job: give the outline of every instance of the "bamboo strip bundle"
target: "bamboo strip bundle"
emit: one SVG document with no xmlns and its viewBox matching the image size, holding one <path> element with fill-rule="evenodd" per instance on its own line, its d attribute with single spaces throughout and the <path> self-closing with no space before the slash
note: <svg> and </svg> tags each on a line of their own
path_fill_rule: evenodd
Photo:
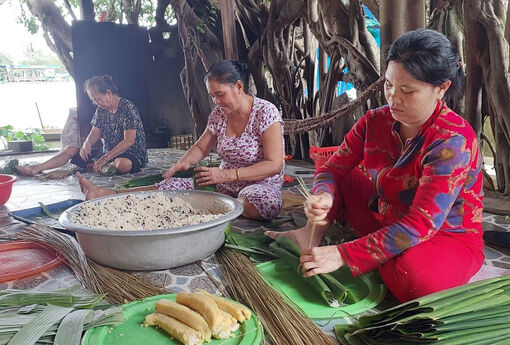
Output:
<svg viewBox="0 0 510 345">
<path fill-rule="evenodd" d="M 335 325 L 335 331 L 339 340 L 343 344 L 381 344 L 419 344 L 426 343 L 446 345 L 481 344 L 510 344 L 510 330 L 508 326 L 510 319 L 510 275 L 465 285 L 431 294 L 397 306 L 375 315 L 361 317 L 358 324 L 352 325 Z"/>
<path fill-rule="evenodd" d="M 7 239 L 14 240 L 27 240 L 37 242 L 50 247 L 65 257 L 67 263 L 83 286 L 98 294 L 106 294 L 105 298 L 108 302 L 121 304 L 127 301 L 132 301 L 169 292 L 166 290 L 129 273 L 103 266 L 87 258 L 77 241 L 72 237 L 68 235 L 57 231 L 43 224 L 34 224 L 26 227 L 21 231 L 7 236 Z"/>
<path fill-rule="evenodd" d="M 65 179 L 66 177 L 74 175 L 79 169 L 76 165 L 69 163 L 60 168 L 51 170 L 43 173 L 36 177 L 41 181 L 54 180 L 58 180 Z"/>
<path fill-rule="evenodd" d="M 232 291 L 234 298 L 250 307 L 259 318 L 273 345 L 310 345 L 314 344 L 329 345 L 337 344 L 335 340 L 326 334 L 310 319 L 296 306 L 292 307 L 285 300 L 264 281 L 248 258 L 234 250 L 228 249 L 221 249 L 217 254 L 221 269 L 228 285 Z"/>
</svg>

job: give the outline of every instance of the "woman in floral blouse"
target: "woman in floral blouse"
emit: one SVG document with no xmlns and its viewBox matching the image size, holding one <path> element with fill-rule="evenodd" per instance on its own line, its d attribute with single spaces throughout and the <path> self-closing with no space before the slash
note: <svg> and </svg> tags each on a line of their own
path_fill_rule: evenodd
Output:
<svg viewBox="0 0 510 345">
<path fill-rule="evenodd" d="M 406 33 L 394 42 L 389 51 L 384 90 L 388 105 L 370 111 L 353 126 L 336 153 L 316 172 L 313 195 L 304 206 L 309 222 L 304 228 L 285 233 L 303 248 L 301 261 L 307 276 L 334 271 L 345 264 L 356 277 L 377 268 L 385 284 L 400 301 L 406 301 L 431 293 L 466 283 L 480 268 L 484 260 L 481 222 L 483 193 L 481 168 L 482 162 L 476 135 L 470 125 L 447 106 L 462 96 L 464 88 L 462 65 L 457 50 L 446 37 L 436 31 L 420 29 Z M 335 218 L 347 220 L 359 238 L 353 241 L 335 246 L 318 246 L 323 234 Z M 354 168 L 363 160 L 371 180 Z M 312 248 L 307 248 L 311 235 L 313 222 L 316 226 Z M 268 236 L 275 238 L 283 233 L 267 232 Z"/>
<path fill-rule="evenodd" d="M 205 79 L 210 94 L 216 106 L 209 116 L 207 128 L 198 140 L 177 163 L 163 173 L 164 180 L 155 186 L 138 188 L 135 190 L 193 190 L 193 179 L 172 178 L 177 171 L 185 170 L 204 159 L 215 146 L 222 161 L 220 167 L 195 167 L 197 183 L 202 186 L 215 184 L 218 191 L 238 198 L 242 202 L 244 209 L 243 216 L 254 219 L 271 219 L 277 217 L 282 207 L 281 191 L 283 183 L 284 156 L 283 121 L 277 108 L 271 103 L 246 93 L 247 77 L 246 65 L 239 62 L 223 60 L 212 65 Z M 116 192 L 108 189 L 100 189 L 79 175 L 82 188 L 89 198 L 112 194 Z"/>
</svg>

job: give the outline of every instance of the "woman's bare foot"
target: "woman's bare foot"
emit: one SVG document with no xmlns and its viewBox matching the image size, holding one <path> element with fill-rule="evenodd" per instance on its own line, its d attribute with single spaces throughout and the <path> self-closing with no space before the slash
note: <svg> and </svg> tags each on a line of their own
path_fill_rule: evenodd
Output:
<svg viewBox="0 0 510 345">
<path fill-rule="evenodd" d="M 317 223 L 313 232 L 313 238 L 312 235 L 312 224 L 309 220 L 306 225 L 299 229 L 288 231 L 281 232 L 275 231 L 265 231 L 264 235 L 275 240 L 281 236 L 286 236 L 294 242 L 301 250 L 319 246 L 320 243 L 325 232 L 329 227 L 329 223 L 326 221 L 322 221 Z"/>
<path fill-rule="evenodd" d="M 88 200 L 100 197 L 105 196 L 116 194 L 114 190 L 112 189 L 101 188 L 97 186 L 82 175 L 79 172 L 75 175 L 78 177 L 80 186 L 82 192 L 85 196 L 87 201 Z"/>
<path fill-rule="evenodd" d="M 35 166 L 22 166 L 18 165 L 13 168 L 21 175 L 26 176 L 33 176 L 39 173 L 41 171 Z"/>
</svg>

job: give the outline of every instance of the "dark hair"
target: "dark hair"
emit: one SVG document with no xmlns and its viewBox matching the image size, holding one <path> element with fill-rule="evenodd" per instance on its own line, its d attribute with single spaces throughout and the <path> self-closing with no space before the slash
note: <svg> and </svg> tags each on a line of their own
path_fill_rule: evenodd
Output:
<svg viewBox="0 0 510 345">
<path fill-rule="evenodd" d="M 401 63 L 406 71 L 416 79 L 433 85 L 437 86 L 448 80 L 452 83 L 445 95 L 444 98 L 449 107 L 455 108 L 459 100 L 463 97 L 465 81 L 464 73 L 457 47 L 445 36 L 437 31 L 426 29 L 417 29 L 417 30 L 406 32 L 401 36 L 390 46 L 387 57 L 386 62 L 394 61 Z"/>
<path fill-rule="evenodd" d="M 238 80 L 242 82 L 246 91 L 248 86 L 247 69 L 247 64 L 237 61 L 226 60 L 222 60 L 213 64 L 204 78 L 206 82 L 213 79 L 223 84 L 235 84 Z"/>
<path fill-rule="evenodd" d="M 108 75 L 101 75 L 103 76 L 97 75 L 99 76 L 94 76 L 84 82 L 84 88 L 85 92 L 92 87 L 97 86 L 98 93 L 104 94 L 108 90 L 110 90 L 112 94 L 118 95 L 118 88 L 114 82 L 112 76 Z"/>
</svg>

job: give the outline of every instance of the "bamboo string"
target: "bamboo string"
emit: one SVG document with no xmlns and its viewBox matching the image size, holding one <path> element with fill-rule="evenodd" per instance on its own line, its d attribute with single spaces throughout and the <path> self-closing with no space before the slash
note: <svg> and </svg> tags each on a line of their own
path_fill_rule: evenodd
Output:
<svg viewBox="0 0 510 345">
<path fill-rule="evenodd" d="M 305 182 L 301 176 L 297 176 L 297 179 L 299 183 L 300 187 L 298 189 L 303 196 L 304 196 L 308 201 L 311 196 L 311 194 L 308 189 Z M 316 227 L 316 222 L 312 222 L 312 226 L 310 239 L 309 241 L 308 248 L 311 248 L 314 235 Z"/>
<path fill-rule="evenodd" d="M 81 247 L 73 237 L 55 230 L 43 224 L 33 224 L 14 234 L 9 234 L 6 238 L 10 240 L 27 240 L 37 242 L 53 248 L 57 252 L 63 255 L 69 267 L 71 268 L 82 285 L 94 292 L 98 294 L 106 294 L 105 298 L 108 302 L 122 304 L 128 301 L 133 301 L 160 294 L 169 293 L 166 289 L 157 286 L 143 279 L 126 272 L 103 266 L 87 258 Z"/>
<path fill-rule="evenodd" d="M 259 318 L 271 343 L 275 345 L 338 345 L 334 339 L 326 334 L 291 301 L 287 301 L 264 281 L 248 258 L 234 250 L 222 248 L 217 254 L 221 269 L 227 283 L 233 293 L 234 299 L 249 306 Z"/>
<path fill-rule="evenodd" d="M 78 170 L 78 167 L 70 163 L 69 163 L 58 169 L 51 170 L 47 172 L 43 172 L 43 173 L 37 176 L 37 177 L 39 181 L 56 180 L 61 180 L 66 178 L 66 177 L 74 175 Z"/>
</svg>

